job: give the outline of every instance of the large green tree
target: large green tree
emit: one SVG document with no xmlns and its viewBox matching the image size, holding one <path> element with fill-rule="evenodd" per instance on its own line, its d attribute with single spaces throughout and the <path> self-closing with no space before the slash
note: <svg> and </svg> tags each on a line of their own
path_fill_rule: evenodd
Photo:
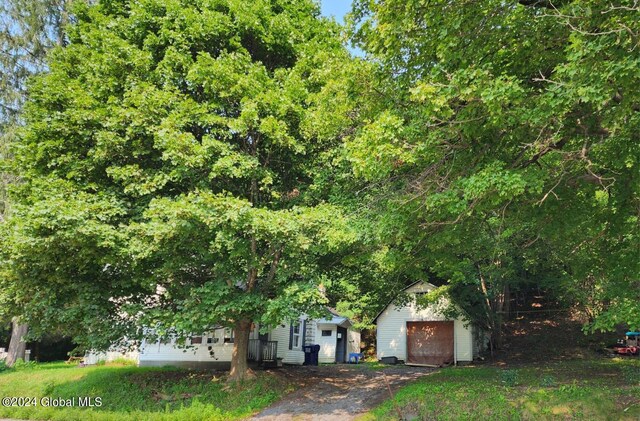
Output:
<svg viewBox="0 0 640 421">
<path fill-rule="evenodd" d="M 348 67 L 351 58 L 341 44 L 337 25 L 319 17 L 319 7 L 310 0 L 168 0 L 105 0 L 95 6 L 77 5 L 74 12 L 77 22 L 69 27 L 67 47 L 55 49 L 49 62 L 50 72 L 32 81 L 25 115 L 26 125 L 16 159 L 23 182 L 15 191 L 15 214 L 5 230 L 9 240 L 3 248 L 10 275 L 5 283 L 15 300 L 22 304 L 36 335 L 54 326 L 62 326 L 81 344 L 102 349 L 117 338 L 140 339 L 143 335 L 188 337 L 221 325 L 235 328 L 231 379 L 245 378 L 247 342 L 252 323 L 273 324 L 311 310 L 324 299 L 316 287 L 324 275 L 318 258 L 334 253 L 352 240 L 339 207 L 329 205 L 314 186 L 316 175 L 331 165 L 329 152 L 339 144 L 338 129 L 344 110 L 326 105 L 326 99 L 350 94 L 330 73 L 338 62 Z"/>
<path fill-rule="evenodd" d="M 640 204 L 640 71 L 638 3 L 633 1 L 604 2 L 595 0 L 535 1 L 366 0 L 356 2 L 352 16 L 354 38 L 378 66 L 380 76 L 370 85 L 378 107 L 372 107 L 366 123 L 349 141 L 350 158 L 359 176 L 367 180 L 380 192 L 374 204 L 383 221 L 398 221 L 390 226 L 386 238 L 416 257 L 437 278 L 445 280 L 477 322 L 492 331 L 497 342 L 510 290 L 537 279 L 559 296 L 566 296 L 582 305 L 591 315 L 591 328 L 608 329 L 621 322 L 639 328 L 640 254 L 639 214 Z"/>
<path fill-rule="evenodd" d="M 26 94 L 27 78 L 46 70 L 45 60 L 47 52 L 55 45 L 61 46 L 65 44 L 64 27 L 70 18 L 67 12 L 68 0 L 5 0 L 0 5 L 0 224 L 10 216 L 10 205 L 7 192 L 10 185 L 17 180 L 7 169 L 11 162 L 11 147 L 17 140 L 17 133 L 22 122 L 21 113 Z M 6 363 L 11 366 L 18 358 L 24 358 L 25 344 L 23 339 L 29 328 L 19 320 L 19 312 L 8 297 L 0 294 L 0 324 L 6 318 L 12 321 L 12 332 Z"/>
</svg>

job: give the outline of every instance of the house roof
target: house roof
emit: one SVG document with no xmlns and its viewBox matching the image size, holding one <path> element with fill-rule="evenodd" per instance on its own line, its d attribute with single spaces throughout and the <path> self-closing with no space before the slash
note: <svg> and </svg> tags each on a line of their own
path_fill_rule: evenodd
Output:
<svg viewBox="0 0 640 421">
<path fill-rule="evenodd" d="M 317 324 L 334 324 L 343 327 L 347 328 L 352 326 L 352 322 L 346 317 L 341 315 L 333 308 L 327 306 L 326 308 L 332 316 L 328 318 L 315 319 Z"/>
<path fill-rule="evenodd" d="M 402 289 L 401 292 L 403 292 L 416 285 L 422 283 L 426 285 L 428 285 L 434 288 L 435 288 L 435 286 L 427 282 L 423 281 L 417 281 L 413 283 Z M 392 298 L 387 304 L 376 316 L 373 320 L 373 324 L 377 324 L 377 320 L 382 313 L 392 304 L 393 300 Z"/>
</svg>

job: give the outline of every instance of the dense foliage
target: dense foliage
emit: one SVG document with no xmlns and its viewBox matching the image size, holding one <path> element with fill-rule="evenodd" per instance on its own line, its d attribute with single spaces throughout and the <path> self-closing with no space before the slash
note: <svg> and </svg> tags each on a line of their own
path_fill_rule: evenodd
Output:
<svg viewBox="0 0 640 421">
<path fill-rule="evenodd" d="M 394 247 L 402 247 L 422 260 L 435 279 L 441 280 L 477 323 L 497 333 L 510 292 L 532 282 L 582 307 L 590 314 L 593 328 L 608 329 L 621 322 L 639 328 L 640 235 L 639 230 L 640 190 L 640 96 L 639 12 L 637 2 L 565 1 L 390 1 L 356 1 L 352 23 L 355 38 L 379 67 L 379 77 L 370 90 L 381 93 L 367 123 L 348 144 L 356 174 L 379 184 L 383 200 L 377 208 L 384 220 L 395 219 L 390 231 Z"/>
<path fill-rule="evenodd" d="M 55 45 L 61 46 L 65 45 L 64 27 L 69 20 L 68 9 L 69 2 L 65 0 L 5 0 L 0 5 L 0 224 L 10 217 L 11 209 L 8 192 L 8 187 L 19 179 L 9 170 L 12 146 L 18 141 L 18 131 L 22 124 L 21 111 L 26 98 L 27 79 L 46 70 L 46 53 Z M 8 346 L 8 355 L 5 362 L 10 366 L 20 358 L 24 358 L 25 346 L 22 336 L 28 331 L 28 327 L 20 321 L 20 308 L 5 291 L 0 291 L 0 324 L 11 322 L 11 340 Z M 0 268 L 0 279 L 4 276 Z"/>
<path fill-rule="evenodd" d="M 10 145 L 16 140 L 16 131 L 21 119 L 20 115 L 26 95 L 26 82 L 28 78 L 46 69 L 46 52 L 55 45 L 63 45 L 65 41 L 63 27 L 68 19 L 65 0 L 5 0 L 0 5 L 0 223 L 4 220 L 8 212 L 7 197 L 7 185 L 14 179 L 4 167 L 10 156 Z"/>
<path fill-rule="evenodd" d="M 48 73 L 32 80 L 15 166 L 24 183 L 15 188 L 15 217 L 3 227 L 1 279 L 4 297 L 23 307 L 36 335 L 61 326 L 85 346 L 104 348 L 118 338 L 139 339 L 143 334 L 189 336 L 220 326 L 235 327 L 238 353 L 252 323 L 271 324 L 317 309 L 327 300 L 364 325 L 405 286 L 419 279 L 433 282 L 477 325 L 493 333 L 494 345 L 500 346 L 501 325 L 513 296 L 531 289 L 546 291 L 561 303 L 584 310 L 591 329 L 610 329 L 619 323 L 640 329 L 640 53 L 640 12 L 637 2 L 584 0 L 483 0 L 358 0 L 349 19 L 352 40 L 365 51 L 365 59 L 353 59 L 342 46 L 338 25 L 319 17 L 319 7 L 310 0 L 142 0 L 104 0 L 95 5 L 77 1 L 66 40 L 50 56 Z M 319 291 L 320 283 L 329 288 L 326 299 Z"/>
<path fill-rule="evenodd" d="M 154 1 L 133 2 L 113 0 L 91 6 L 76 4 L 76 23 L 68 29 L 69 44 L 52 52 L 49 73 L 32 81 L 24 133 L 16 158 L 24 182 L 16 190 L 16 215 L 5 230 L 10 238 L 4 257 L 11 262 L 11 274 L 5 282 L 15 300 L 23 305 L 38 334 L 61 324 L 86 346 L 104 347 L 119 337 L 140 338 L 140 326 L 154 327 L 153 334 L 186 337 L 221 325 L 236 328 L 236 349 L 253 322 L 274 325 L 324 301 L 316 286 L 323 280 L 317 257 L 332 253 L 351 238 L 339 208 L 328 204 L 313 188 L 315 174 L 326 166 L 323 156 L 337 144 L 331 109 L 319 99 L 333 97 L 336 89 L 327 70 L 333 63 L 350 61 L 338 37 L 338 26 L 318 17 L 318 6 L 309 1 Z"/>
</svg>

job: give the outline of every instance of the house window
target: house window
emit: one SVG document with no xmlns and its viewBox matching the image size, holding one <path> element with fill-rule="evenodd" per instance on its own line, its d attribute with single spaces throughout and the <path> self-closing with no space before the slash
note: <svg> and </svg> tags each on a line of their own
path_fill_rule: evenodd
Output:
<svg viewBox="0 0 640 421">
<path fill-rule="evenodd" d="M 198 344 L 202 344 L 202 336 L 192 336 L 191 339 L 191 344 L 194 345 Z"/>
<path fill-rule="evenodd" d="M 293 326 L 292 344 L 294 348 L 300 348 L 301 344 L 301 326 L 299 322 L 296 322 Z"/>
<path fill-rule="evenodd" d="M 226 328 L 224 331 L 224 343 L 234 343 L 234 333 L 232 329 Z"/>
<path fill-rule="evenodd" d="M 325 336 L 329 337 L 332 336 L 332 331 L 330 330 L 322 330 L 322 334 L 320 335 Z"/>
</svg>

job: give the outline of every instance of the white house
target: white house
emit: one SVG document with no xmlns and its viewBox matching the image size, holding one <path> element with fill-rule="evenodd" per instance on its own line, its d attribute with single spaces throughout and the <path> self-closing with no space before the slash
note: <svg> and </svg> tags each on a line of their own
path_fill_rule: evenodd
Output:
<svg viewBox="0 0 640 421">
<path fill-rule="evenodd" d="M 337 314 L 334 310 L 328 309 L 331 317 L 320 319 L 309 319 L 305 314 L 295 321 L 281 324 L 271 328 L 267 333 L 261 334 L 259 326 L 254 325 L 250 335 L 248 356 L 249 360 L 275 365 L 279 363 L 302 365 L 305 360 L 304 345 L 320 345 L 319 363 L 339 363 L 348 361 L 348 353 L 360 352 L 360 333 L 353 328 L 350 320 Z M 99 353 L 89 352 L 85 357 L 85 364 L 94 364 L 101 360 L 110 361 L 120 358 L 132 359 L 140 366 L 162 366 L 169 365 L 196 368 L 197 367 L 228 368 L 231 360 L 234 339 L 232 330 L 227 328 L 219 328 L 205 334 L 191 337 L 187 341 L 187 348 L 176 345 L 175 340 L 152 342 L 143 341 L 138 350 L 124 353 L 116 350 Z"/>
<path fill-rule="evenodd" d="M 474 328 L 461 318 L 452 320 L 445 317 L 441 314 L 441 310 L 447 304 L 444 300 L 439 303 L 421 309 L 416 305 L 415 296 L 426 293 L 436 287 L 426 282 L 417 282 L 404 290 L 413 298 L 405 306 L 390 304 L 380 312 L 374 321 L 377 332 L 377 358 L 394 357 L 410 365 L 432 365 L 439 366 L 461 362 L 472 361 L 477 354 Z"/>
</svg>

